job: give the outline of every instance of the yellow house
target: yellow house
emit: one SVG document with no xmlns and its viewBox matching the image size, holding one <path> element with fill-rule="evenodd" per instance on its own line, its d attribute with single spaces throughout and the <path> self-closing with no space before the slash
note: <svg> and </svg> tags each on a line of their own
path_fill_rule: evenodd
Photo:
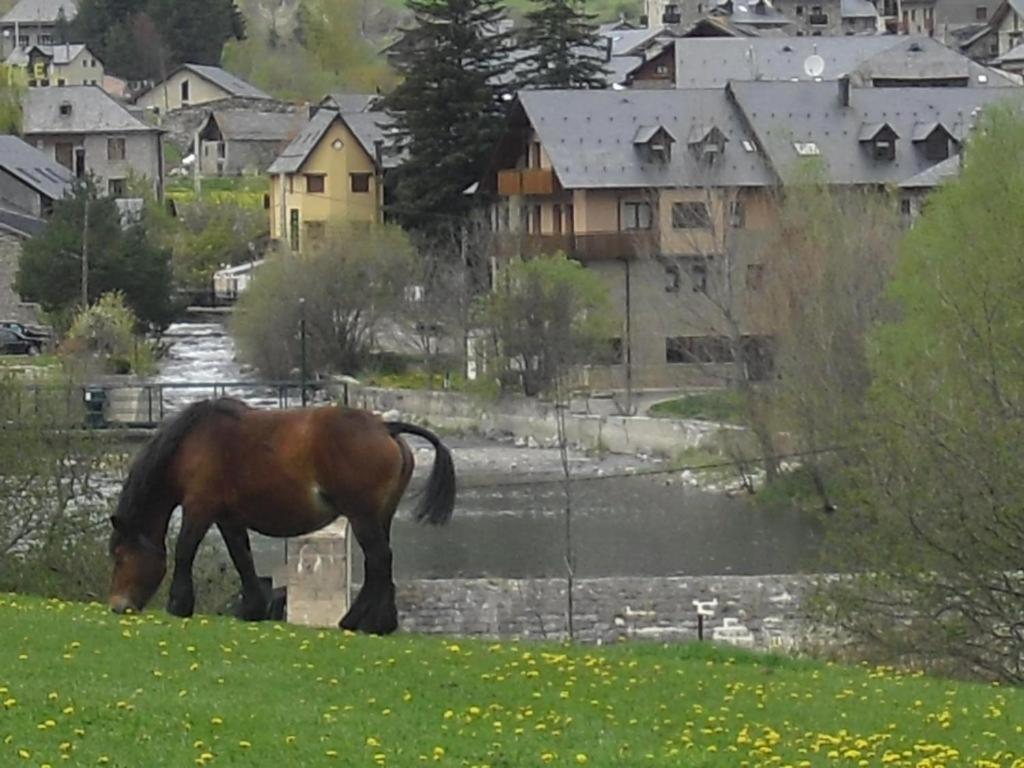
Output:
<svg viewBox="0 0 1024 768">
<path fill-rule="evenodd" d="M 271 96 L 247 82 L 219 67 L 194 64 L 182 64 L 162 82 L 155 85 L 138 96 L 135 102 L 138 107 L 164 113 L 179 109 L 231 98 L 257 100 L 274 100 Z"/>
<path fill-rule="evenodd" d="M 26 69 L 29 87 L 38 87 L 76 85 L 103 85 L 105 73 L 103 65 L 84 44 L 67 44 L 65 45 L 36 45 L 26 49 L 17 49 L 5 60 L 8 65 L 21 67 Z"/>
<path fill-rule="evenodd" d="M 346 223 L 380 223 L 383 219 L 383 173 L 397 164 L 397 158 L 384 153 L 387 116 L 380 112 L 343 113 L 327 108 L 319 108 L 304 129 L 277 158 L 268 170 L 270 177 L 269 205 L 271 239 L 287 242 L 294 252 L 326 236 L 331 226 Z"/>
</svg>

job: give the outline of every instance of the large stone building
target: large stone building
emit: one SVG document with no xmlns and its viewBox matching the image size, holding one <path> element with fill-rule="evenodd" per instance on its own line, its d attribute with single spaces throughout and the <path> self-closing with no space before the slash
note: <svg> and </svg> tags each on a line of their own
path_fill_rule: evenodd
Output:
<svg viewBox="0 0 1024 768">
<path fill-rule="evenodd" d="M 66 87 L 29 89 L 23 100 L 23 134 L 26 140 L 80 179 L 90 175 L 97 182 L 100 192 L 116 198 L 131 197 L 130 181 L 148 181 L 157 197 L 163 194 L 163 172 L 162 131 L 140 120 L 97 86 L 66 86 Z"/>
<path fill-rule="evenodd" d="M 1021 101 L 1021 91 L 1003 87 L 852 87 L 848 77 L 833 81 L 731 81 L 726 87 L 618 92 L 554 91 L 521 92 L 494 166 L 481 188 L 494 195 L 492 216 L 505 259 L 564 251 L 604 277 L 612 293 L 621 330 L 608 344 L 621 355 L 618 364 L 591 366 L 588 383 L 595 386 L 664 387 L 706 382 L 731 362 L 730 340 L 738 327 L 742 343 L 767 360 L 772 330 L 756 310 L 766 268 L 757 245 L 774 221 L 775 195 L 802 163 L 820 160 L 831 184 L 849 188 L 897 188 L 909 181 L 900 207 L 909 219 L 923 194 L 949 174 L 928 171 L 955 158 L 981 107 L 1007 100 Z"/>
<path fill-rule="evenodd" d="M 831 81 L 847 76 L 855 87 L 886 87 L 908 85 L 970 87 L 1016 86 L 1017 82 L 1002 72 L 984 66 L 931 38 L 922 36 L 873 35 L 862 37 L 826 37 L 682 38 L 673 41 L 631 74 L 629 82 L 633 88 L 719 88 L 731 81 Z"/>
</svg>

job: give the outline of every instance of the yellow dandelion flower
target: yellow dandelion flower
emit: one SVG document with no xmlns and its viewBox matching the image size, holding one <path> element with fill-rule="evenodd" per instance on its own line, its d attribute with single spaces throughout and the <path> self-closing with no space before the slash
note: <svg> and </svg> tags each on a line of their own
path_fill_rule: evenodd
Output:
<svg viewBox="0 0 1024 768">
<path fill-rule="evenodd" d="M 250 741 L 246 740 L 240 740 L 238 743 L 240 748 L 246 749 L 250 748 L 252 745 Z"/>
</svg>

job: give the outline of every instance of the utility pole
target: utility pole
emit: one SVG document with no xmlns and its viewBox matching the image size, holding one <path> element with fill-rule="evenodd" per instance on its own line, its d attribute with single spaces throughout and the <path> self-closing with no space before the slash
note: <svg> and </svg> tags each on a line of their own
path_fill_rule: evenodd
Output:
<svg viewBox="0 0 1024 768">
<path fill-rule="evenodd" d="M 307 404 L 307 387 L 308 373 L 307 369 L 306 322 L 306 317 L 305 298 L 299 298 L 300 312 L 300 346 L 301 365 L 300 369 L 301 389 L 301 405 L 305 408 Z"/>
<path fill-rule="evenodd" d="M 82 239 L 81 268 L 81 300 L 83 309 L 88 309 L 89 305 L 89 261 L 88 246 L 89 216 L 90 202 L 91 192 L 87 188 L 85 192 Z"/>
</svg>

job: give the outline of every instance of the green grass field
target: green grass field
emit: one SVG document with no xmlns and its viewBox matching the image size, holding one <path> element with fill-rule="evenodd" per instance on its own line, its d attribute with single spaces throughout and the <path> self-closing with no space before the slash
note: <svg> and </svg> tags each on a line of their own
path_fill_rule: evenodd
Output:
<svg viewBox="0 0 1024 768">
<path fill-rule="evenodd" d="M 741 423 L 743 419 L 741 399 L 733 392 L 720 390 L 689 395 L 676 399 L 657 403 L 649 409 L 649 414 L 654 417 L 695 419 L 725 423 Z"/>
<path fill-rule="evenodd" d="M 630 644 L 597 648 L 506 642 L 481 642 L 406 635 L 379 638 L 217 618 L 174 619 L 161 612 L 117 618 L 100 605 L 84 605 L 0 595 L 0 765 L 149 766 L 223 765 L 244 766 L 454 766 L 633 765 L 750 767 L 761 766 L 963 766 L 1019 768 L 1024 765 L 1024 691 L 1000 687 L 960 683 L 864 667 L 846 668 L 693 645 L 669 646 Z"/>
</svg>

